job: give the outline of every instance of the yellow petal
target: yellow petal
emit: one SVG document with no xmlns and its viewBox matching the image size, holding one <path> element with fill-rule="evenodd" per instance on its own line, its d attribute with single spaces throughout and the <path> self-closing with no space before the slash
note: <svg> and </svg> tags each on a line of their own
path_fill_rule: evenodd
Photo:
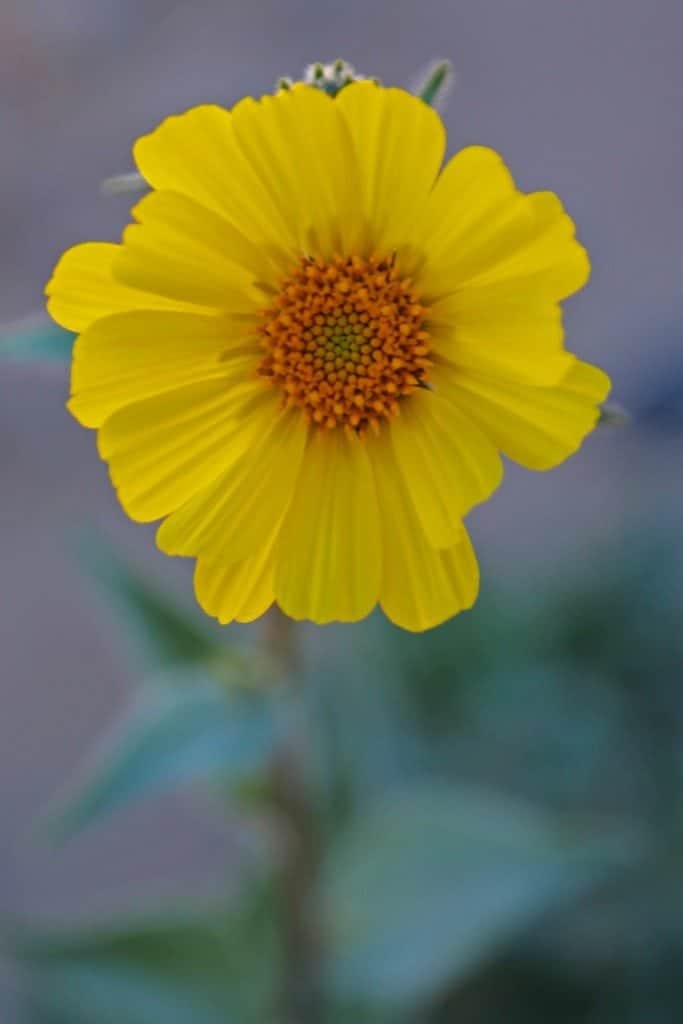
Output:
<svg viewBox="0 0 683 1024">
<path fill-rule="evenodd" d="M 292 502 L 285 519 L 278 545 L 275 590 L 277 600 L 285 613 L 296 619 L 308 618 L 318 623 L 334 621 L 357 621 L 368 614 L 378 599 L 382 557 L 378 510 L 374 484 L 365 443 L 336 429 L 328 434 L 318 433 L 313 435 L 306 452 Z"/>
<path fill-rule="evenodd" d="M 287 253 L 308 251 L 311 244 L 319 243 L 327 255 L 340 240 L 348 245 L 358 233 L 356 172 L 348 134 L 335 102 L 315 88 L 303 88 L 256 100 L 245 98 L 230 111 L 214 106 L 198 107 L 163 122 L 153 133 L 137 141 L 134 152 L 140 171 L 154 187 L 181 192 L 222 215 L 253 243 L 267 247 L 271 256 L 282 261 Z"/>
<path fill-rule="evenodd" d="M 266 259 L 259 261 L 255 248 L 222 218 L 185 196 L 168 191 L 150 193 L 132 211 L 139 223 L 126 227 L 121 250 L 114 263 L 114 274 L 125 284 L 138 289 L 188 303 L 195 303 L 235 313 L 253 313 L 267 301 L 262 291 L 255 287 L 255 279 L 260 270 L 266 276 L 271 276 Z"/>
<path fill-rule="evenodd" d="M 190 311 L 197 312 L 196 308 L 183 302 L 145 293 L 125 285 L 113 276 L 113 262 L 120 252 L 121 246 L 115 244 L 90 242 L 77 245 L 66 251 L 59 260 L 45 289 L 48 298 L 47 309 L 54 320 L 62 326 L 76 332 L 83 331 L 98 318 L 120 312 L 133 309 Z"/>
<path fill-rule="evenodd" d="M 277 202 L 277 193 L 271 193 L 254 166 L 242 150 L 236 134 L 232 113 L 218 106 L 207 105 L 193 108 L 184 113 L 167 118 L 151 133 L 138 139 L 133 150 L 135 160 L 141 173 L 153 187 L 182 193 L 224 216 L 255 243 L 266 241 L 272 244 L 293 243 L 295 238 L 288 234 L 287 221 L 283 220 Z M 245 107 L 258 108 L 253 100 L 244 100 Z"/>
<path fill-rule="evenodd" d="M 122 505 L 131 518 L 140 521 L 152 521 L 172 512 L 206 487 L 242 454 L 269 422 L 277 406 L 277 398 L 257 380 L 252 383 L 237 383 L 227 376 L 190 385 L 125 407 L 107 419 L 98 434 L 98 445 L 101 457 L 109 463 L 110 474 Z"/>
<path fill-rule="evenodd" d="M 194 576 L 195 593 L 199 603 L 206 613 L 216 618 L 223 625 L 233 621 L 250 622 L 258 618 L 270 607 L 274 599 L 274 553 L 279 524 L 272 535 L 255 554 L 244 560 L 227 568 L 218 568 L 200 559 L 197 563 Z"/>
<path fill-rule="evenodd" d="M 381 512 L 384 553 L 380 603 L 387 617 L 398 626 L 411 631 L 422 631 L 440 624 L 473 604 L 478 593 L 479 573 L 476 559 L 467 533 L 462 526 L 458 543 L 446 550 L 436 550 L 429 543 L 422 529 L 402 475 L 394 459 L 389 441 L 385 432 L 368 446 L 374 472 Z"/>
<path fill-rule="evenodd" d="M 546 386 L 556 384 L 566 375 L 575 358 L 563 349 L 563 333 L 561 309 L 555 302 L 528 301 L 523 293 L 516 300 L 481 302 L 475 289 L 465 289 L 436 304 L 430 311 L 431 343 L 436 353 L 449 364 L 486 375 L 503 376 L 519 383 Z M 440 382 L 438 365 L 430 374 L 430 382 L 438 388 Z"/>
<path fill-rule="evenodd" d="M 611 388 L 611 382 L 606 373 L 593 365 L 577 359 L 561 383 L 561 390 L 573 396 L 582 398 L 593 404 L 604 402 L 608 396 Z"/>
<path fill-rule="evenodd" d="M 97 320 L 80 335 L 74 346 L 69 409 L 82 424 L 91 427 L 99 426 L 114 412 L 124 406 L 159 393 L 212 377 L 254 379 L 259 358 L 258 349 L 251 338 L 245 340 L 245 324 L 234 318 L 171 312 L 142 310 L 117 314 Z"/>
<path fill-rule="evenodd" d="M 348 130 L 337 103 L 318 89 L 302 87 L 262 98 L 259 103 L 248 101 L 238 104 L 233 111 L 234 130 L 242 148 L 270 192 L 276 197 L 281 219 L 288 223 L 288 237 L 295 239 L 297 250 L 327 257 L 354 251 L 360 241 L 363 224 L 358 202 L 359 182 L 358 171 Z"/>
<path fill-rule="evenodd" d="M 439 115 L 418 98 L 400 89 L 385 89 L 368 82 L 359 82 L 344 88 L 335 101 L 347 121 L 360 171 L 360 191 L 358 199 L 364 209 L 368 226 L 368 240 L 371 248 L 383 257 L 392 249 L 406 244 L 424 211 L 442 160 L 445 148 L 445 131 Z"/>
<path fill-rule="evenodd" d="M 590 262 L 585 248 L 576 240 L 574 223 L 566 213 L 559 197 L 550 192 L 537 192 L 524 197 L 529 210 L 530 223 L 526 230 L 515 237 L 510 232 L 510 253 L 505 259 L 506 246 L 501 247 L 499 260 L 490 260 L 485 266 L 482 259 L 482 271 L 468 282 L 468 286 L 489 292 L 494 286 L 502 294 L 523 290 L 532 294 L 546 296 L 555 300 L 562 300 L 582 288 L 590 277 Z"/>
<path fill-rule="evenodd" d="M 609 392 L 609 379 L 601 370 L 577 360 L 560 383 L 556 387 L 537 388 L 514 384 L 508 381 L 482 377 L 463 372 L 459 374 L 457 391 L 453 391 L 452 400 L 477 423 L 499 449 L 514 460 L 531 469 L 548 469 L 557 465 L 578 449 L 582 441 L 595 425 L 599 415 L 598 403 L 603 401 Z"/>
<path fill-rule="evenodd" d="M 445 253 L 451 252 L 459 245 L 474 244 L 504 223 L 517 196 L 513 179 L 502 159 L 494 150 L 480 146 L 469 146 L 450 159 L 438 177 L 414 236 L 415 243 L 424 247 L 432 259 L 439 261 Z"/>
<path fill-rule="evenodd" d="M 462 532 L 461 518 L 476 504 L 486 499 L 497 488 L 502 478 L 502 462 L 493 445 L 472 421 L 468 419 L 452 404 L 434 392 L 419 390 L 402 403 L 401 414 L 391 422 L 390 435 L 395 459 L 407 492 L 411 497 L 423 530 L 432 546 L 439 548 L 450 548 L 460 540 Z"/>
<path fill-rule="evenodd" d="M 557 197 L 551 193 L 524 195 L 516 190 L 512 177 L 497 153 L 483 147 L 469 147 L 455 156 L 446 167 L 432 193 L 427 211 L 421 223 L 419 239 L 425 252 L 424 262 L 418 274 L 419 285 L 428 301 L 436 301 L 464 287 L 485 290 L 482 304 L 521 293 L 556 301 L 581 288 L 590 274 L 587 253 L 574 237 L 574 226 Z"/>
<path fill-rule="evenodd" d="M 305 419 L 298 409 L 274 414 L 270 423 L 263 422 L 261 430 L 241 457 L 208 487 L 166 519 L 157 532 L 157 545 L 167 554 L 201 557 L 214 566 L 226 567 L 256 552 L 282 518 L 290 502 L 301 464 L 308 430 Z"/>
</svg>

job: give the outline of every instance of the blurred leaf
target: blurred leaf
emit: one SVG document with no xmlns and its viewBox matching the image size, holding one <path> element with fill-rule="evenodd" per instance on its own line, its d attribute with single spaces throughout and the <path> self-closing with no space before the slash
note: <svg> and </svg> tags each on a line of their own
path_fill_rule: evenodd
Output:
<svg viewBox="0 0 683 1024">
<path fill-rule="evenodd" d="M 274 1000 L 279 974 L 279 953 L 273 909 L 267 891 L 259 888 L 238 912 L 219 912 L 201 915 L 125 923 L 24 938 L 16 954 L 26 973 L 32 1024 L 224 1024 L 271 1024 L 274 1016 Z"/>
<path fill-rule="evenodd" d="M 429 773 L 442 775 L 453 766 L 461 778 L 461 773 L 453 763 L 460 738 L 468 737 L 484 680 L 494 672 L 508 670 L 519 663 L 528 664 L 527 638 L 520 628 L 520 600 L 513 610 L 488 594 L 473 612 L 426 634 L 408 634 L 393 627 L 378 616 L 354 629 L 353 643 L 341 642 L 332 656 L 313 664 L 305 689 L 314 711 L 318 777 L 329 814 L 329 825 L 336 830 L 353 807 L 366 804 L 388 790 Z"/>
<path fill-rule="evenodd" d="M 600 410 L 600 414 L 598 422 L 598 426 L 623 426 L 628 425 L 631 421 L 631 417 L 625 408 L 616 402 L 610 402 L 603 405 Z"/>
<path fill-rule="evenodd" d="M 75 335 L 41 316 L 35 316 L 0 330 L 0 360 L 9 360 L 17 362 L 47 362 L 69 364 Z"/>
<path fill-rule="evenodd" d="M 638 787 L 638 756 L 616 693 L 591 666 L 573 666 L 564 659 L 542 661 L 538 660 L 498 669 L 478 679 L 478 691 L 469 693 L 465 728 L 460 735 L 451 735 L 448 749 L 443 749 L 442 763 L 458 778 L 465 769 L 470 777 L 494 786 L 503 778 L 507 789 L 535 802 L 574 809 L 578 813 L 599 812 L 609 805 L 617 815 L 629 815 L 634 787 Z"/>
<path fill-rule="evenodd" d="M 396 1007 L 388 1008 L 380 1007 L 361 1002 L 345 1003 L 337 1005 L 333 1003 L 329 1009 L 325 1019 L 325 1024 L 415 1024 L 414 1018 L 408 1013 L 401 1013 Z"/>
<path fill-rule="evenodd" d="M 422 80 L 415 90 L 416 94 L 427 104 L 431 106 L 437 106 L 447 93 L 453 80 L 453 68 L 451 62 L 447 60 L 433 62 L 424 74 Z"/>
<path fill-rule="evenodd" d="M 481 679 L 493 671 L 506 670 L 520 662 L 528 663 L 528 616 L 524 618 L 524 600 L 517 594 L 513 602 L 491 589 L 478 600 L 473 610 L 423 634 L 410 634 L 385 625 L 385 642 L 378 644 L 373 658 L 380 674 L 395 679 L 394 691 L 399 690 L 416 729 L 423 727 L 430 741 L 441 734 L 448 738 L 466 724 L 467 710 L 473 695 L 479 694 Z"/>
<path fill-rule="evenodd" d="M 112 736 L 94 757 L 81 787 L 51 818 L 52 829 L 60 836 L 72 834 L 133 801 L 190 784 L 223 782 L 236 786 L 257 777 L 266 765 L 275 745 L 277 729 L 266 695 L 239 693 L 195 673 L 190 676 L 184 672 L 181 684 L 147 686 L 115 728 Z"/>
<path fill-rule="evenodd" d="M 221 648 L 207 620 L 194 611 L 184 607 L 159 584 L 154 584 L 147 574 L 133 568 L 98 534 L 79 545 L 80 559 L 115 610 L 129 634 L 145 668 L 150 671 L 184 662 L 200 662 L 220 654 L 226 659 L 228 652 Z"/>
<path fill-rule="evenodd" d="M 604 874 L 606 864 L 614 863 L 615 851 L 610 844 L 580 844 L 538 810 L 472 789 L 431 784 L 409 790 L 369 811 L 334 849 L 323 876 L 323 898 L 329 931 L 329 977 L 332 990 L 338 998 L 366 999 L 401 1008 L 420 1005 L 479 966 L 484 959 L 530 926 L 543 912 L 578 894 Z"/>
<path fill-rule="evenodd" d="M 110 195 L 127 194 L 132 192 L 137 193 L 147 190 L 148 186 L 144 178 L 138 172 L 126 172 L 120 174 L 108 177 L 102 182 L 101 189 L 104 195 Z"/>
<path fill-rule="evenodd" d="M 402 717 L 398 691 L 390 674 L 377 674 L 362 656 L 349 660 L 344 654 L 331 660 L 307 678 L 305 695 L 310 705 L 315 725 L 311 731 L 316 759 L 315 767 L 325 798 L 334 804 L 334 814 L 343 813 L 342 803 L 351 805 L 371 800 L 404 777 L 412 762 L 414 734 Z"/>
</svg>

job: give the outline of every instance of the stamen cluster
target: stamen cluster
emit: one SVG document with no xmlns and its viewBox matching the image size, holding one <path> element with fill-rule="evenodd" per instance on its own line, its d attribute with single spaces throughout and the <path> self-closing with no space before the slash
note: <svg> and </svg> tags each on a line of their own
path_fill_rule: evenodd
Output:
<svg viewBox="0 0 683 1024">
<path fill-rule="evenodd" d="M 420 303 L 409 280 L 401 277 L 392 260 L 378 260 L 349 257 L 326 262 L 305 257 L 283 285 L 271 306 L 264 310 L 260 331 L 265 354 L 258 372 L 282 390 L 284 406 L 299 405 L 311 422 L 326 430 L 341 426 L 364 435 L 369 427 L 378 432 L 381 419 L 399 414 L 400 400 L 425 383 L 429 366 L 429 336 L 422 326 L 428 309 Z"/>
</svg>

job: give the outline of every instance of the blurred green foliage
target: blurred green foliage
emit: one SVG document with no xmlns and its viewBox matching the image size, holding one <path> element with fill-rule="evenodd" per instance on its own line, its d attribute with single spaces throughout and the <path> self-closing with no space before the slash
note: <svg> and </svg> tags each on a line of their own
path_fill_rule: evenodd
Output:
<svg viewBox="0 0 683 1024">
<path fill-rule="evenodd" d="M 265 889 L 257 888 L 238 906 L 182 917 L 172 914 L 149 920 L 128 922 L 49 938 L 37 935 L 21 937 L 17 943 L 20 956 L 32 966 L 29 999 L 31 1019 L 42 1024 L 66 1024 L 70 1022 L 108 1024 L 144 1024 L 155 1019 L 170 1024 L 194 1024 L 199 1021 L 215 1024 L 236 1020 L 252 1023 L 271 1019 L 276 981 L 278 939 Z"/>
<path fill-rule="evenodd" d="M 42 842 L 78 841 L 79 834 L 132 804 L 180 787 L 213 790 L 215 813 L 228 809 L 251 839 L 253 865 L 235 894 L 210 907 L 142 909 L 134 917 L 50 926 L 28 920 L 3 929 L 3 940 L 22 972 L 24 1003 L 29 1024 L 271 1024 L 285 1019 L 282 994 L 291 983 L 291 907 L 302 894 L 288 892 L 287 858 L 302 838 L 305 895 L 313 909 L 318 1001 L 300 1024 L 565 1024 L 671 1024 L 683 1018 L 683 703 L 681 699 L 683 577 L 678 529 L 645 528 L 594 554 L 592 571 L 558 573 L 557 582 L 484 596 L 473 611 L 422 637 L 401 633 L 377 615 L 360 626 L 300 631 L 304 657 L 295 683 L 265 654 L 234 641 L 240 630 L 219 631 L 139 568 L 129 566 L 98 537 L 88 538 L 78 556 L 106 598 L 141 679 L 132 704 L 92 754 L 79 784 L 57 801 L 40 834 Z M 0 358 L 68 362 L 73 338 L 67 331 L 37 320 L 0 339 Z M 281 781 L 294 750 L 302 791 L 288 794 Z M 605 422 L 621 421 L 615 410 L 605 410 Z"/>
<path fill-rule="evenodd" d="M 37 1024 L 270 1022 L 280 1020 L 282 981 L 288 962 L 279 877 L 283 820 L 271 781 L 281 746 L 305 736 L 306 793 L 320 864 L 310 882 L 318 928 L 321 1020 L 333 1024 L 576 1022 L 580 1024 L 673 1023 L 683 1005 L 682 726 L 680 687 L 683 646 L 680 556 L 670 534 L 627 537 L 594 558 L 595 574 L 566 576 L 537 593 L 536 589 L 484 597 L 474 611 L 429 634 L 414 637 L 394 629 L 378 615 L 362 626 L 330 628 L 324 635 L 303 629 L 305 661 L 294 692 L 263 657 L 234 643 L 232 631 L 216 632 L 99 542 L 89 541 L 85 563 L 111 601 L 144 678 L 133 705 L 94 753 L 81 785 L 56 807 L 49 825 L 62 842 L 130 803 L 178 786 L 211 787 L 239 810 L 261 853 L 238 901 L 189 912 L 151 906 L 141 918 L 49 929 L 25 922 L 13 939 L 31 1019 Z"/>
<path fill-rule="evenodd" d="M 169 674 L 147 681 L 138 699 L 117 725 L 77 795 L 52 817 L 53 835 L 64 837 L 136 800 L 181 786 L 201 782 L 213 785 L 223 781 L 234 787 L 253 782 L 265 770 L 276 748 L 277 726 L 270 708 L 263 696 L 219 687 L 199 671 L 194 677 L 187 670 L 181 674 Z"/>
<path fill-rule="evenodd" d="M 50 321 L 47 317 L 36 315 L 16 324 L 12 327 L 2 329 L 0 333 L 0 360 L 7 360 L 15 362 L 39 362 L 45 364 L 69 364 L 75 335 Z"/>
</svg>

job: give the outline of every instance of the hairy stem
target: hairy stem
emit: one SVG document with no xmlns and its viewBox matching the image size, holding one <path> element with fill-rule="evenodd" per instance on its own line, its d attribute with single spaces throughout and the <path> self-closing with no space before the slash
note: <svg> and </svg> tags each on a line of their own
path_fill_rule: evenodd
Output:
<svg viewBox="0 0 683 1024">
<path fill-rule="evenodd" d="M 274 803 L 283 826 L 285 846 L 280 873 L 280 892 L 284 946 L 283 1011 L 287 1024 L 322 1024 L 323 1011 L 319 980 L 320 970 L 320 946 L 316 918 L 315 895 L 319 856 L 317 831 L 306 778 L 306 751 L 305 738 L 297 721 L 292 729 L 287 729 L 287 738 L 274 760 L 272 772 L 272 788 Z M 297 625 L 274 608 L 267 619 L 268 643 L 271 654 L 281 665 L 291 688 L 299 663 L 299 652 L 296 641 Z"/>
</svg>

